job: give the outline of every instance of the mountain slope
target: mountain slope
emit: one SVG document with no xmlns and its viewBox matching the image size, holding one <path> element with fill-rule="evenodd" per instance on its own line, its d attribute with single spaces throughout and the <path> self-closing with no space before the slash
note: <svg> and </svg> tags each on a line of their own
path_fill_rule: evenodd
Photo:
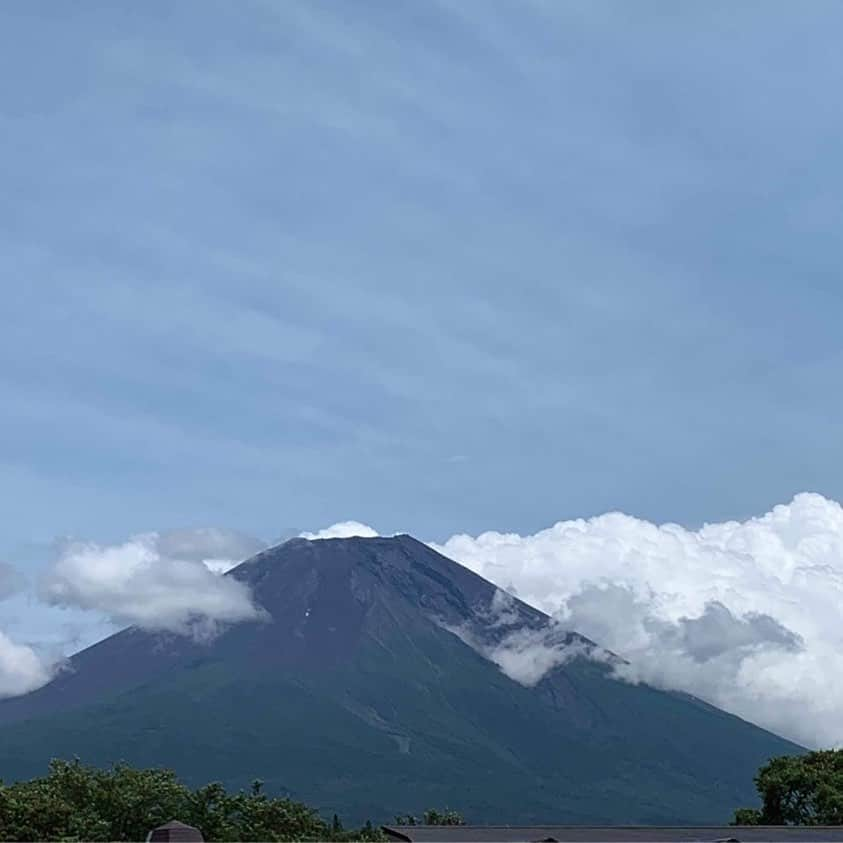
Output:
<svg viewBox="0 0 843 843">
<path fill-rule="evenodd" d="M 237 788 L 261 777 L 272 792 L 282 788 L 324 810 L 358 821 L 448 804 L 478 822 L 724 822 L 734 807 L 753 801 L 752 775 L 770 755 L 799 751 L 794 745 L 691 698 L 615 681 L 606 664 L 579 657 L 552 671 L 532 689 L 507 677 L 480 652 L 513 630 L 547 630 L 548 617 L 515 599 L 495 614 L 496 587 L 406 535 L 390 539 L 295 540 L 257 555 L 228 574 L 248 583 L 268 615 L 264 621 L 233 626 L 209 644 L 128 629 L 75 656 L 70 668 L 41 690 L 0 704 L 0 776 L 5 779 L 41 774 L 50 756 L 73 756 L 98 764 L 123 759 L 135 764 L 172 766 L 193 785 L 217 779 Z M 592 643 L 571 633 L 566 640 L 588 650 Z"/>
</svg>

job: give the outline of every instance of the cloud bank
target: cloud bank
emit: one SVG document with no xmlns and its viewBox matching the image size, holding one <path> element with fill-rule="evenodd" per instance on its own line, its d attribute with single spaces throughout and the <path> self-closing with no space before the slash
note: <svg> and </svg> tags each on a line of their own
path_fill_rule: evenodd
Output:
<svg viewBox="0 0 843 843">
<path fill-rule="evenodd" d="M 829 746 L 843 743 L 843 637 L 843 509 L 838 503 L 807 492 L 757 518 L 707 525 L 696 531 L 673 524 L 657 525 L 619 513 L 561 522 L 531 536 L 488 532 L 476 537 L 457 535 L 435 548 L 553 616 L 561 623 L 622 656 L 630 664 L 616 668 L 623 678 L 692 693 L 725 709 L 805 744 Z"/>
<path fill-rule="evenodd" d="M 457 535 L 432 547 L 549 614 L 565 629 L 574 630 L 627 660 L 614 668 L 621 679 L 689 693 L 810 747 L 843 745 L 843 594 L 843 506 L 818 494 L 805 493 L 759 517 L 706 525 L 695 531 L 676 524 L 659 525 L 616 512 L 585 519 L 562 521 L 533 535 L 489 532 L 477 536 Z M 508 639 L 488 656 L 517 681 L 533 685 L 544 672 L 569 658 L 569 650 L 530 635 Z M 356 524 L 354 535 L 375 535 L 375 530 Z M 332 534 L 337 524 L 315 536 Z"/>
<path fill-rule="evenodd" d="M 212 529 L 136 535 L 122 544 L 104 546 L 92 543 L 70 543 L 61 548 L 57 559 L 42 579 L 39 591 L 41 598 L 51 605 L 97 611 L 109 617 L 115 624 L 134 625 L 149 630 L 167 631 L 202 638 L 214 635 L 220 625 L 258 619 L 263 613 L 254 603 L 249 587 L 233 578 L 219 576 L 254 551 L 254 541 L 235 533 Z"/>
</svg>

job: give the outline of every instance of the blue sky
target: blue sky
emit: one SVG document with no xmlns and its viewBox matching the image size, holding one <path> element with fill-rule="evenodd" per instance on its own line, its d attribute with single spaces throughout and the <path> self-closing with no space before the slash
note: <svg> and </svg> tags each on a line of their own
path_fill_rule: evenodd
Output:
<svg viewBox="0 0 843 843">
<path fill-rule="evenodd" d="M 56 535 L 115 541 L 140 531 L 218 524 L 271 540 L 289 528 L 313 529 L 348 518 L 441 541 L 456 531 L 533 531 L 561 519 L 618 509 L 652 520 L 696 524 L 759 513 L 803 490 L 843 496 L 840 272 L 841 118 L 836 91 L 843 67 L 839 43 L 843 9 L 836 3 L 545 2 L 322 2 L 53 3 L 9 0 L 0 9 L 0 180 L 0 265 L 4 314 L 0 343 L 0 552 L 15 565 L 36 565 Z"/>
</svg>

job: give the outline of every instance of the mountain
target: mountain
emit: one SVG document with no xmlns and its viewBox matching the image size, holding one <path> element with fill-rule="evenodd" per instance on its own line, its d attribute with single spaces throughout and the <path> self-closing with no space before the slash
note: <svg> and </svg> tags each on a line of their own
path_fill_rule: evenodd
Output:
<svg viewBox="0 0 843 843">
<path fill-rule="evenodd" d="M 29 695 L 0 702 L 0 776 L 5 780 L 42 775 L 50 758 L 79 756 L 85 762 L 105 764 L 122 759 L 136 765 L 173 767 L 191 785 L 217 780 L 236 788 L 261 777 L 268 792 L 282 791 L 351 820 L 390 820 L 395 813 L 449 806 L 478 823 L 723 823 L 735 807 L 755 802 L 752 778 L 759 765 L 774 755 L 801 751 L 799 747 L 691 697 L 612 679 L 610 655 L 594 659 L 600 648 L 574 633 L 559 635 L 547 616 L 512 597 L 504 601 L 494 585 L 408 536 L 368 539 L 292 540 L 249 559 L 228 574 L 248 584 L 267 615 L 262 621 L 234 625 L 208 643 L 129 628 L 79 653 L 51 683 Z M 543 638 L 546 646 L 569 646 L 577 655 L 528 688 L 505 675 L 486 654 L 514 636 Z"/>
</svg>

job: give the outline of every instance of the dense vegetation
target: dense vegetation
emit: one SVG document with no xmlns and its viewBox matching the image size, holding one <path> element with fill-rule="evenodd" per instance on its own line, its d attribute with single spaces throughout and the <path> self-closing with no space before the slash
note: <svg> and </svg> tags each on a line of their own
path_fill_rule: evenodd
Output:
<svg viewBox="0 0 843 843">
<path fill-rule="evenodd" d="M 735 812 L 734 823 L 744 825 L 843 825 L 843 750 L 824 750 L 797 756 L 782 756 L 773 759 L 759 770 L 755 778 L 755 784 L 762 802 L 762 809 L 742 808 Z"/>
<path fill-rule="evenodd" d="M 221 784 L 211 784 L 192 790 L 181 783 L 172 771 L 152 769 L 140 770 L 122 764 L 103 771 L 80 763 L 56 760 L 51 763 L 49 773 L 43 777 L 7 785 L 0 783 L 0 840 L 11 841 L 142 841 L 151 829 L 173 819 L 198 827 L 207 841 L 261 840 L 266 841 L 316 840 L 333 841 L 374 841 L 382 839 L 381 833 L 368 822 L 363 828 L 346 831 L 337 816 L 328 824 L 313 810 L 301 803 L 285 798 L 266 796 L 260 782 L 255 782 L 249 792 L 228 793 Z"/>
<path fill-rule="evenodd" d="M 255 781 L 249 790 L 230 794 L 219 782 L 192 789 L 181 783 L 172 770 L 136 769 L 122 763 L 103 770 L 75 761 L 53 760 L 46 776 L 9 784 L 0 783 L 0 841 L 143 841 L 150 830 L 174 818 L 199 828 L 207 841 L 263 840 L 268 841 L 382 841 L 382 833 L 370 823 L 347 831 L 336 814 L 328 823 L 313 809 L 289 798 L 267 796 L 260 781 Z M 795 756 L 778 756 L 759 769 L 754 781 L 763 807 L 736 810 L 733 823 L 741 825 L 843 825 L 843 750 L 826 750 Z M 419 817 L 411 814 L 395 817 L 396 824 L 462 825 L 464 821 L 459 812 L 428 810 Z"/>
<path fill-rule="evenodd" d="M 395 819 L 397 825 L 428 825 L 445 826 L 464 825 L 465 821 L 461 814 L 446 808 L 444 811 L 430 810 L 425 811 L 421 818 L 411 815 L 399 815 Z"/>
</svg>

